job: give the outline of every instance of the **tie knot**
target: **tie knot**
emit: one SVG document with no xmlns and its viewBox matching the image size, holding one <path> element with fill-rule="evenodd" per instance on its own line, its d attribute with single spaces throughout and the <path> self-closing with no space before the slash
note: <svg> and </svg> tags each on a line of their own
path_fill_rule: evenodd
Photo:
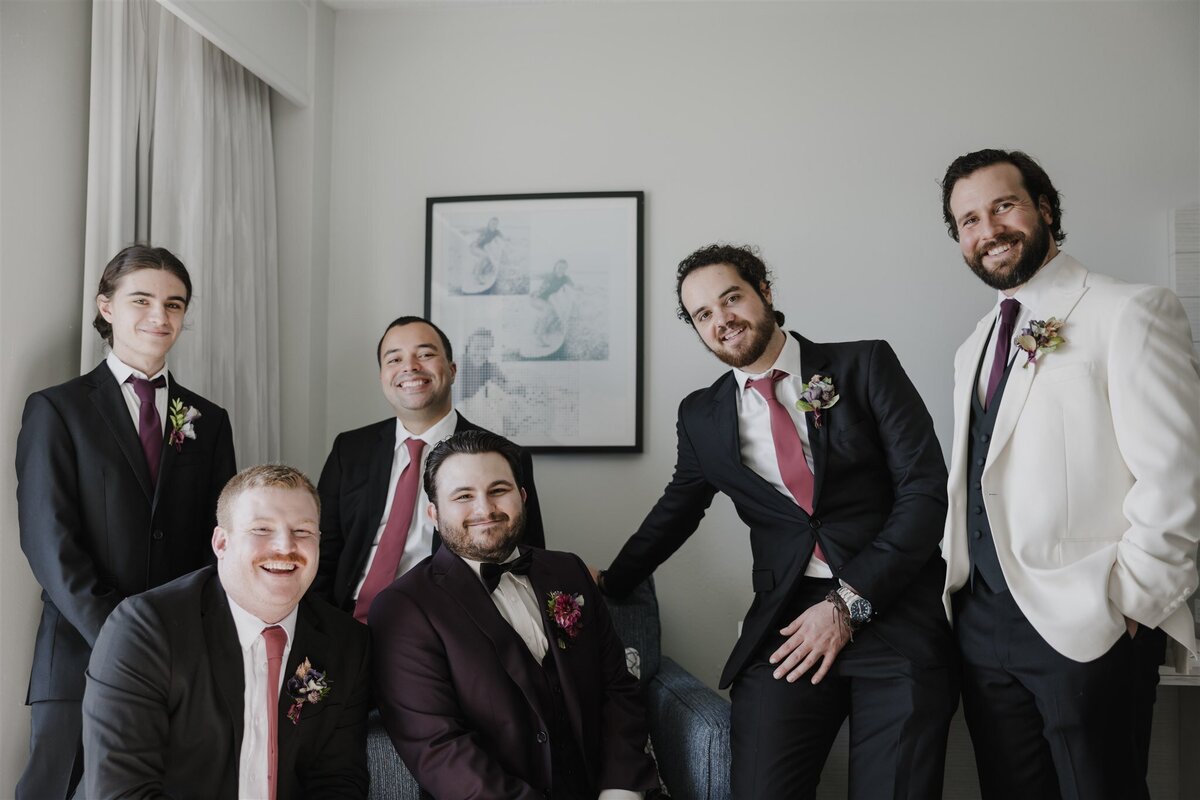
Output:
<svg viewBox="0 0 1200 800">
<path fill-rule="evenodd" d="M 1020 302 L 1014 299 L 1010 298 L 1001 302 L 1001 319 L 1004 324 L 1011 326 L 1014 322 L 1020 311 Z"/>
<path fill-rule="evenodd" d="M 415 437 L 411 437 L 405 440 L 405 444 L 408 450 L 412 462 L 419 464 L 419 460 L 426 444 L 425 440 Z"/>
<path fill-rule="evenodd" d="M 748 381 L 746 385 L 756 391 L 766 399 L 770 400 L 775 398 L 775 384 L 780 380 L 786 376 L 785 372 L 778 370 L 773 370 L 762 377 Z"/>
<path fill-rule="evenodd" d="M 511 561 L 499 563 L 484 562 L 480 564 L 480 575 L 489 592 L 494 592 L 498 586 L 502 575 L 508 572 L 519 575 L 528 575 L 532 559 L 532 550 L 526 549 L 519 557 Z"/>
<path fill-rule="evenodd" d="M 268 660 L 280 660 L 282 656 L 287 637 L 286 631 L 280 626 L 275 625 L 266 627 L 262 630 L 261 634 L 265 641 Z"/>
<path fill-rule="evenodd" d="M 166 383 L 165 377 L 161 375 L 152 380 L 140 378 L 131 374 L 125 381 L 131 384 L 139 400 L 143 402 L 153 402 L 155 389 L 164 387 Z"/>
</svg>

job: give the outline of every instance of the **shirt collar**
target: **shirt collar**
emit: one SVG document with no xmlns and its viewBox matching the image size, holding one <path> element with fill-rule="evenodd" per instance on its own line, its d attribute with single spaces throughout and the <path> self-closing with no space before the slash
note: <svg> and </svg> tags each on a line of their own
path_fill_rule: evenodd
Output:
<svg viewBox="0 0 1200 800">
<path fill-rule="evenodd" d="M 412 434 L 404 427 L 400 419 L 396 418 L 396 434 L 395 448 L 399 448 L 404 441 L 410 438 L 422 439 L 428 448 L 451 436 L 457 428 L 459 416 L 456 410 L 452 408 L 450 412 L 436 423 L 421 434 Z"/>
<path fill-rule="evenodd" d="M 270 625 L 241 607 L 227 594 L 227 598 L 237 631 L 240 646 L 243 651 L 250 649 L 261 636 L 262 630 Z M 298 613 L 298 605 L 283 619 L 275 624 L 284 629 L 289 644 L 292 642 Z"/>
<path fill-rule="evenodd" d="M 778 370 L 790 376 L 801 376 L 801 354 L 800 345 L 797 339 L 785 331 L 785 344 L 773 365 L 767 370 L 760 374 L 752 374 L 735 367 L 732 371 L 740 392 L 744 391 L 748 381 L 760 378 L 774 370 Z"/>
<path fill-rule="evenodd" d="M 1066 261 L 1061 250 L 1055 256 L 1055 257 L 1045 264 L 1024 284 L 1017 289 L 1013 296 L 1021 305 L 1022 309 L 1028 309 L 1033 318 L 1044 318 L 1047 313 L 1047 301 L 1054 292 L 1059 272 Z M 997 308 L 1003 300 L 1008 299 L 1003 293 L 998 291 Z"/>
<path fill-rule="evenodd" d="M 105 361 L 119 384 L 123 384 L 131 375 L 140 378 L 153 380 L 160 376 L 166 376 L 168 373 L 168 368 L 165 362 L 163 368 L 152 376 L 148 376 L 124 363 L 110 350 Z"/>
</svg>

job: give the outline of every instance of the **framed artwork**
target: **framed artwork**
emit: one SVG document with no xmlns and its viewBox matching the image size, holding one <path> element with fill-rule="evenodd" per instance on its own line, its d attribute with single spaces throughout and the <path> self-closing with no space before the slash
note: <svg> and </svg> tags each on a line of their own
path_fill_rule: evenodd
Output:
<svg viewBox="0 0 1200 800">
<path fill-rule="evenodd" d="M 453 344 L 457 373 L 453 394 L 456 408 L 472 422 L 507 437 L 533 452 L 642 452 L 642 366 L 643 192 L 589 192 L 428 198 L 426 225 L 426 315 L 443 329 Z"/>
</svg>

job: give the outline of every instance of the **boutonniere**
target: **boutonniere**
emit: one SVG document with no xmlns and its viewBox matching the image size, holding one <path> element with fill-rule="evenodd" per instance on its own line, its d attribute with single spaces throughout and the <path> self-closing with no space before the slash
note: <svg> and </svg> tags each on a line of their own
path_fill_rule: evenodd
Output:
<svg viewBox="0 0 1200 800">
<path fill-rule="evenodd" d="M 547 611 L 551 619 L 558 627 L 563 635 L 557 638 L 557 643 L 560 649 L 566 650 L 568 640 L 574 640 L 582 628 L 582 608 L 584 604 L 584 597 L 580 594 L 571 595 L 560 591 L 553 591 L 548 594 Z"/>
<path fill-rule="evenodd" d="M 1022 366 L 1023 370 L 1031 363 L 1035 363 L 1040 355 L 1054 351 L 1066 341 L 1058 334 L 1065 322 L 1052 317 L 1045 321 L 1033 320 L 1014 338 L 1014 342 L 1026 355 L 1026 361 Z"/>
<path fill-rule="evenodd" d="M 288 710 L 287 717 L 293 724 L 298 724 L 302 707 L 306 704 L 314 704 L 319 702 L 329 693 L 330 689 L 325 673 L 313 668 L 307 656 L 298 667 L 294 675 L 288 679 L 286 686 L 287 693 L 294 703 Z"/>
<path fill-rule="evenodd" d="M 802 385 L 800 398 L 796 404 L 797 409 L 805 413 L 812 412 L 815 427 L 821 428 L 821 410 L 833 407 L 840 399 L 830 377 L 819 374 L 814 374 L 807 383 Z"/>
<path fill-rule="evenodd" d="M 169 437 L 169 443 L 174 446 L 177 452 L 181 451 L 184 439 L 196 439 L 193 422 L 201 416 L 201 412 L 194 407 L 190 406 L 185 407 L 181 399 L 177 398 L 170 401 L 168 416 L 172 428 Z"/>
</svg>

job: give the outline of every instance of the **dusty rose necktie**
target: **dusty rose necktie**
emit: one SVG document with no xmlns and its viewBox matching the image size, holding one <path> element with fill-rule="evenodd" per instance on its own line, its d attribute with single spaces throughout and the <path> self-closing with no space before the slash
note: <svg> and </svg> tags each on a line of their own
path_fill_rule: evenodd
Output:
<svg viewBox="0 0 1200 800">
<path fill-rule="evenodd" d="M 405 442 L 409 452 L 409 461 L 397 481 L 390 513 L 370 568 L 359 593 L 353 617 L 361 622 L 366 622 L 370 606 L 376 595 L 394 580 L 403 553 L 419 490 L 421 457 L 426 442 L 417 438 L 409 438 Z"/>
<path fill-rule="evenodd" d="M 804 456 L 803 446 L 793 418 L 775 396 L 775 383 L 787 376 L 784 372 L 774 370 L 766 376 L 747 382 L 747 386 L 754 389 L 766 400 L 769 411 L 771 432 L 778 464 L 783 482 L 801 508 L 811 515 L 814 486 L 814 477 Z M 826 561 L 820 545 L 816 544 L 813 556 L 822 561 Z"/>
<path fill-rule="evenodd" d="M 1001 382 L 1008 361 L 1014 333 L 1015 321 L 1019 313 L 1020 302 L 1010 298 L 1001 302 L 1000 321 L 995 343 L 994 356 L 989 378 L 984 405 L 985 410 L 990 407 L 992 400 Z"/>
<path fill-rule="evenodd" d="M 155 390 L 166 385 L 165 377 L 161 375 L 153 380 L 149 380 L 130 375 L 125 382 L 131 384 L 139 401 L 139 412 L 138 433 L 149 471 L 152 486 L 156 486 L 163 444 L 164 432 L 155 402 Z"/>
<path fill-rule="evenodd" d="M 279 626 L 271 626 L 263 629 L 262 634 L 266 644 L 267 662 L 267 683 L 265 689 L 268 725 L 267 774 L 270 800 L 275 800 L 277 787 L 279 694 L 280 676 L 284 647 L 287 636 L 283 628 Z"/>
</svg>

